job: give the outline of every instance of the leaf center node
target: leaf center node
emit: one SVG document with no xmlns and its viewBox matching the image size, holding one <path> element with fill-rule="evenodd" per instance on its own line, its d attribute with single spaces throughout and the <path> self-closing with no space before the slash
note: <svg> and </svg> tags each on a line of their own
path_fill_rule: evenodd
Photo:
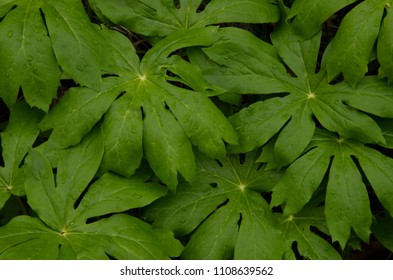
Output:
<svg viewBox="0 0 393 280">
<path fill-rule="evenodd" d="M 292 222 L 294 220 L 294 216 L 292 215 L 291 215 L 285 220 L 288 222 Z"/>
<path fill-rule="evenodd" d="M 243 192 L 245 190 L 246 186 L 245 184 L 241 183 L 240 182 L 239 189 Z"/>
<path fill-rule="evenodd" d="M 307 98 L 310 99 L 315 99 L 316 97 L 316 96 L 313 92 L 309 92 L 307 95 Z"/>
<path fill-rule="evenodd" d="M 138 79 L 139 77 L 140 81 L 144 82 L 146 79 L 146 75 L 144 74 L 140 74 L 139 76 L 138 74 Z"/>
</svg>

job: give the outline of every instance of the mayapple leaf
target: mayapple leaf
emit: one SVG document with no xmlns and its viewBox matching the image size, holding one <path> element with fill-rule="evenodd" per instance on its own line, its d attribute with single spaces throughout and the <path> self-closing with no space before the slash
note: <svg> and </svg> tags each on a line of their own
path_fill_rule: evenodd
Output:
<svg viewBox="0 0 393 280">
<path fill-rule="evenodd" d="M 103 79 L 99 91 L 84 87 L 71 88 L 39 125 L 42 130 L 53 130 L 48 142 L 55 147 L 65 148 L 78 143 L 103 117 L 103 129 L 105 150 L 100 170 L 105 172 L 110 170 L 124 176 L 131 176 L 139 166 L 143 156 L 145 156 L 156 175 L 173 190 L 176 188 L 179 173 L 188 181 L 192 181 L 195 174 L 195 161 L 192 144 L 211 157 L 222 158 L 226 155 L 225 143 L 237 144 L 237 136 L 228 120 L 209 98 L 213 90 L 217 94 L 224 92 L 206 82 L 197 67 L 192 67 L 178 56 L 169 56 L 175 51 L 188 46 L 210 45 L 217 40 L 218 33 L 215 27 L 179 31 L 162 40 L 149 50 L 140 62 L 128 39 L 116 32 L 104 29 L 105 36 L 113 42 L 112 60 L 114 64 L 108 66 L 112 74 Z M 182 87 L 179 83 L 196 87 L 197 91 Z M 169 75 L 168 70 L 178 75 L 175 83 L 173 83 L 173 75 Z M 188 74 L 184 74 L 186 66 Z"/>
<path fill-rule="evenodd" d="M 0 47 L 2 50 L 0 54 L 0 71 L 2 74 L 0 81 L 0 95 L 9 107 L 16 102 L 18 91 L 21 86 L 27 102 L 31 105 L 47 111 L 51 101 L 56 95 L 57 88 L 60 83 L 60 71 L 53 50 L 50 39 L 47 35 L 47 30 L 40 12 L 41 1 L 13 1 L 10 3 L 5 3 L 9 10 L 4 12 L 5 18 L 1 21 L 0 28 Z M 0 3 L 0 8 L 4 5 Z M 12 9 L 15 4 L 16 8 Z"/>
<path fill-rule="evenodd" d="M 390 28 L 393 24 L 393 1 L 387 1 L 385 4 L 386 16 L 384 17 L 382 25 L 379 34 L 377 44 L 377 54 L 378 60 L 384 73 L 388 76 L 390 82 L 393 81 L 393 61 L 392 57 L 393 49 L 393 35 L 391 31 L 390 33 Z"/>
<path fill-rule="evenodd" d="M 289 216 L 299 212 L 307 203 L 320 185 L 325 176 L 327 177 L 325 211 L 328 228 L 333 240 L 338 240 L 342 248 L 346 246 L 352 227 L 361 240 L 368 241 L 372 219 L 370 204 L 366 187 L 369 182 L 379 200 L 389 213 L 393 213 L 393 204 L 391 198 L 393 194 L 393 179 L 389 172 L 393 166 L 393 160 L 372 148 L 366 146 L 362 143 L 352 140 L 339 137 L 330 132 L 324 131 L 318 129 L 305 153 L 294 162 L 286 171 L 283 177 L 273 189 L 272 205 L 285 205 L 284 215 Z"/>
<path fill-rule="evenodd" d="M 80 84 L 96 88 L 101 78 L 102 63 L 107 60 L 101 53 L 105 41 L 99 33 L 99 29 L 92 24 L 84 10 L 82 3 L 78 0 L 56 1 L 43 0 L 37 1 L 23 0 L 3 1 L 0 5 L 0 9 L 2 20 L 0 26 L 0 47 L 2 51 L 0 55 L 0 71 L 3 75 L 0 81 L 0 95 L 9 106 L 15 102 L 20 86 L 28 103 L 47 112 L 52 99 L 56 97 L 57 89 L 60 84 L 61 70 Z"/>
<path fill-rule="evenodd" d="M 32 150 L 26 158 L 26 194 L 28 203 L 38 217 L 17 216 L 6 225 L 0 228 L 0 259 L 107 259 L 111 257 L 119 259 L 166 259 L 172 256 L 178 256 L 182 249 L 180 242 L 173 238 L 173 234 L 167 231 L 153 229 L 147 224 L 136 218 L 126 214 L 110 214 L 123 212 L 130 209 L 146 206 L 166 193 L 166 188 L 156 183 L 150 183 L 140 177 L 126 178 L 110 173 L 106 173 L 91 184 L 98 168 L 103 154 L 103 137 L 100 129 L 96 128 L 78 145 L 64 151 L 54 175 L 50 161 L 39 151 Z"/>
<path fill-rule="evenodd" d="M 178 30 L 185 29 L 200 28 L 208 25 L 231 22 L 262 23 L 278 21 L 280 16 L 278 8 L 274 1 L 266 0 L 249 0 L 245 1 L 231 0 L 216 0 L 208 1 L 194 0 L 180 1 L 179 6 L 174 5 L 176 1 L 158 0 L 154 1 L 146 0 L 139 1 L 131 0 L 118 0 L 114 1 L 90 0 L 90 4 L 103 21 L 108 20 L 113 23 L 122 25 L 135 32 L 142 35 L 152 37 L 165 37 Z"/>
<path fill-rule="evenodd" d="M 308 40 L 300 40 L 288 24 L 281 23 L 271 35 L 273 46 L 262 41 L 246 31 L 232 28 L 223 28 L 219 30 L 221 37 L 210 47 L 203 48 L 204 56 L 191 56 L 204 70 L 205 77 L 209 82 L 227 90 L 233 94 L 263 94 L 263 101 L 258 101 L 243 109 L 229 118 L 239 137 L 239 145 L 229 145 L 228 150 L 233 153 L 251 151 L 264 145 L 276 135 L 278 138 L 275 143 L 274 152 L 269 166 L 280 168 L 293 162 L 304 150 L 310 142 L 317 124 L 346 138 L 353 138 L 364 142 L 382 145 L 386 143 L 381 129 L 374 118 L 393 118 L 393 111 L 389 109 L 393 103 L 392 85 L 374 76 L 366 77 L 354 89 L 347 80 L 334 84 L 329 84 L 324 66 L 315 74 L 321 37 L 320 32 Z M 286 66 L 291 69 L 291 74 L 286 70 Z M 209 60 L 214 63 L 205 63 Z"/>
<path fill-rule="evenodd" d="M 287 20 L 292 20 L 292 24 L 299 33 L 306 38 L 309 38 L 318 33 L 322 27 L 322 24 L 328 19 L 336 12 L 352 3 L 356 2 L 356 0 L 296 0 L 292 5 L 287 15 Z"/>
<path fill-rule="evenodd" d="M 1 134 L 1 140 L 4 164 L 4 167 L 0 167 L 0 210 L 11 195 L 11 194 L 21 196 L 25 194 L 24 184 L 25 178 L 23 170 L 20 166 L 24 158 L 31 148 L 35 141 L 39 133 L 38 124 L 43 114 L 39 110 L 30 108 L 24 101 L 14 104 L 9 111 L 11 115 L 7 127 Z"/>
<path fill-rule="evenodd" d="M 392 235 L 393 237 L 393 218 L 389 215 L 384 216 L 386 217 L 378 217 L 375 224 L 372 229 L 373 234 L 374 234 L 378 241 L 382 243 L 388 249 L 393 252 L 393 240 Z"/>
<path fill-rule="evenodd" d="M 297 249 L 297 253 L 304 258 L 314 260 L 328 260 L 341 259 L 341 257 L 331 244 L 322 237 L 315 233 L 315 228 L 326 234 L 326 225 L 325 216 L 323 211 L 323 207 L 316 208 L 309 205 L 302 209 L 302 211 L 294 215 L 291 215 L 287 217 L 281 217 L 282 220 L 283 236 L 285 250 L 283 258 L 286 259 L 297 259 L 296 253 L 294 251 L 294 247 Z"/>
<path fill-rule="evenodd" d="M 343 73 L 345 79 L 353 86 L 357 84 L 368 70 L 368 64 L 372 49 L 377 38 L 384 10 L 383 1 L 377 1 L 365 1 L 359 4 L 346 15 L 341 23 L 336 35 L 329 47 L 329 50 L 326 54 L 326 63 L 329 80 L 331 80 L 340 73 Z"/>
<path fill-rule="evenodd" d="M 188 184 L 179 185 L 176 193 L 167 195 L 146 208 L 145 217 L 152 222 L 155 227 L 171 230 L 180 236 L 189 235 L 190 239 L 181 255 L 183 259 L 280 259 L 282 254 L 281 232 L 277 220 L 260 192 L 269 192 L 281 175 L 278 171 L 264 170 L 264 166 L 255 162 L 256 154 L 247 154 L 243 162 L 237 154 L 223 160 L 214 160 L 202 155 L 198 155 L 198 173 L 195 181 L 192 185 Z"/>
</svg>

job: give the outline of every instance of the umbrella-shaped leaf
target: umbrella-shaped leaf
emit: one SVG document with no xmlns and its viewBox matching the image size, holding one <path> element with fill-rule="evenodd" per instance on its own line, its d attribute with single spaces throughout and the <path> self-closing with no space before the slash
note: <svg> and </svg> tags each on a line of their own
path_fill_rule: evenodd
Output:
<svg viewBox="0 0 393 280">
<path fill-rule="evenodd" d="M 142 35 L 154 37 L 164 37 L 178 30 L 184 29 L 199 28 L 209 25 L 230 22 L 240 22 L 255 23 L 276 22 L 279 18 L 279 10 L 274 1 L 266 0 L 249 0 L 245 1 L 231 0 L 213 0 L 208 2 L 199 0 L 193 0 L 179 1 L 179 7 L 176 7 L 175 1 L 169 0 L 158 0 L 154 1 L 144 0 L 140 1 L 130 0 L 102 1 L 104 0 L 90 0 L 92 7 L 103 19 L 107 19 L 114 23 L 124 26 L 133 31 Z"/>
<path fill-rule="evenodd" d="M 0 16 L 2 20 L 0 24 L 0 46 L 1 50 L 0 57 L 0 71 L 2 75 L 0 82 L 0 95 L 9 106 L 15 102 L 20 86 L 28 104 L 47 111 L 52 100 L 56 95 L 57 89 L 60 83 L 61 70 L 80 84 L 96 88 L 101 78 L 102 62 L 107 61 L 101 53 L 102 46 L 105 42 L 99 32 L 98 28 L 91 24 L 81 2 L 77 0 L 57 1 L 41 0 L 37 1 L 29 0 L 13 0 L 0 3 Z"/>
<path fill-rule="evenodd" d="M 393 160 L 373 149 L 353 140 L 338 137 L 332 133 L 318 130 L 305 153 L 300 157 L 288 168 L 283 177 L 273 189 L 272 205 L 285 204 L 284 215 L 288 216 L 299 212 L 310 199 L 321 183 L 324 177 L 327 176 L 327 183 L 325 207 L 326 218 L 329 231 L 334 240 L 338 240 L 343 248 L 349 238 L 352 227 L 361 239 L 368 242 L 372 218 L 369 199 L 365 186 L 366 182 L 362 175 L 363 174 L 375 192 L 379 200 L 389 213 L 393 213 L 393 179 L 391 172 L 393 165 Z"/>
<path fill-rule="evenodd" d="M 248 154 L 244 162 L 240 161 L 237 155 L 221 161 L 216 161 L 202 156 L 198 157 L 198 175 L 196 181 L 193 185 L 185 184 L 179 186 L 177 192 L 161 199 L 147 208 L 146 215 L 147 219 L 154 221 L 153 225 L 160 228 L 169 229 L 179 235 L 191 234 L 190 240 L 182 254 L 183 259 L 280 259 L 282 252 L 281 231 L 276 219 L 265 200 L 261 195 L 260 191 L 269 191 L 281 174 L 273 171 L 265 171 L 262 165 L 255 163 L 256 154 Z"/>
<path fill-rule="evenodd" d="M 18 216 L 0 229 L 0 259 L 107 259 L 111 257 L 119 259 L 164 259 L 180 254 L 182 247 L 170 232 L 152 229 L 151 226 L 134 217 L 124 214 L 112 214 L 147 205 L 166 193 L 166 189 L 158 184 L 147 182 L 140 177 L 126 178 L 120 177 L 111 173 L 106 173 L 91 184 L 93 178 L 99 166 L 103 153 L 103 146 L 101 130 L 95 129 L 77 146 L 64 150 L 54 175 L 49 161 L 43 154 L 35 150 L 31 151 L 26 160 L 26 194 L 28 202 L 38 217 Z"/>
<path fill-rule="evenodd" d="M 109 170 L 125 176 L 131 176 L 139 165 L 143 155 L 147 158 L 152 169 L 163 182 L 173 189 L 176 188 L 178 172 L 189 182 L 195 175 L 195 162 L 192 145 L 196 146 L 203 152 L 213 157 L 225 157 L 225 143 L 237 144 L 237 136 L 228 120 L 209 98 L 213 91 L 223 91 L 207 83 L 203 78 L 198 68 L 190 66 L 189 62 L 183 61 L 178 57 L 167 57 L 175 50 L 190 46 L 201 45 L 210 45 L 217 39 L 218 33 L 216 27 L 207 28 L 179 31 L 164 39 L 147 52 L 140 62 L 131 44 L 126 38 L 118 33 L 106 30 L 106 35 L 113 43 L 113 59 L 116 63 L 110 67 L 114 75 L 104 78 L 99 91 L 83 87 L 71 89 L 51 112 L 43 120 L 40 125 L 43 130 L 53 129 L 49 142 L 58 147 L 66 147 L 77 144 L 80 140 L 104 115 L 103 126 L 105 152 L 101 168 L 103 172 Z M 195 85 L 201 92 L 195 91 L 173 84 L 167 69 L 174 73 L 179 73 L 178 80 L 184 84 Z M 190 71 L 184 75 L 185 69 Z"/>
</svg>

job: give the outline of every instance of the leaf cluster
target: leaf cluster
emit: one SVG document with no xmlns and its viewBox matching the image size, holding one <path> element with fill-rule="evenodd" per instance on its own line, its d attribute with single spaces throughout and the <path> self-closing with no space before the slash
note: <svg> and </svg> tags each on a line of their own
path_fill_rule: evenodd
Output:
<svg viewBox="0 0 393 280">
<path fill-rule="evenodd" d="M 391 0 L 337 1 L 283 0 L 138 0 L 75 0 L 57 1 L 6 0 L 0 3 L 0 180 L 0 259 L 332 259 L 351 258 L 351 252 L 375 239 L 392 255 L 393 183 L 393 85 L 393 17 Z"/>
</svg>

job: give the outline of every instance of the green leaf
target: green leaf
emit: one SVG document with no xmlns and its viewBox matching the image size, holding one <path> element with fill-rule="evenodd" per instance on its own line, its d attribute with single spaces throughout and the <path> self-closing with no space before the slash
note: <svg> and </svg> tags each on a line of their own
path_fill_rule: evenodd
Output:
<svg viewBox="0 0 393 280">
<path fill-rule="evenodd" d="M 79 83 L 88 86 L 97 88 L 101 77 L 101 71 L 107 59 L 100 53 L 106 43 L 96 27 L 92 25 L 80 1 L 74 0 L 56 2 L 45 0 L 38 1 L 26 0 L 14 0 L 0 4 L 0 10 L 5 17 L 0 24 L 0 47 L 2 51 L 0 55 L 0 71 L 3 75 L 0 81 L 0 95 L 9 106 L 15 102 L 20 86 L 29 105 L 48 111 L 51 101 L 56 95 L 61 73 L 60 69 Z"/>
<path fill-rule="evenodd" d="M 364 76 L 368 69 L 367 67 L 373 46 L 378 35 L 383 14 L 384 1 L 373 0 L 375 1 L 365 1 L 359 4 L 345 16 L 335 37 L 329 46 L 329 50 L 326 54 L 326 62 L 328 75 L 330 80 L 340 73 L 343 73 L 345 79 L 354 87 Z"/>
<path fill-rule="evenodd" d="M 180 1 L 179 7 L 175 7 L 175 1 L 160 0 L 154 1 L 144 0 L 140 1 L 130 0 L 102 1 L 104 0 L 90 0 L 89 2 L 101 19 L 106 19 L 116 24 L 122 25 L 139 34 L 152 37 L 165 37 L 178 30 L 204 27 L 208 25 L 230 22 L 260 23 L 275 22 L 279 19 L 279 11 L 277 5 L 271 1 L 267 0 L 248 0 L 244 1 L 232 0 L 214 0 L 201 4 L 202 0 Z M 203 10 L 199 10 L 200 6 Z"/>
<path fill-rule="evenodd" d="M 377 47 L 377 52 L 378 60 L 384 73 L 386 73 L 391 82 L 393 79 L 393 59 L 392 55 L 393 51 L 393 35 L 391 31 L 390 33 L 390 28 L 393 24 L 393 2 L 391 1 L 385 4 L 386 15 L 383 20 L 381 28 L 379 32 Z"/>
<path fill-rule="evenodd" d="M 33 260 L 46 259 L 57 259 L 59 243 L 61 236 L 57 233 L 50 230 L 43 222 L 38 219 L 27 216 L 18 216 L 5 226 L 0 228 L 0 259 L 6 259 L 10 260 L 17 259 Z"/>
<path fill-rule="evenodd" d="M 379 152 L 356 141 L 339 137 L 329 132 L 317 130 L 306 152 L 289 167 L 281 180 L 274 188 L 271 202 L 273 206 L 285 204 L 284 216 L 292 215 L 300 211 L 306 204 L 323 181 L 324 176 L 327 176 L 327 185 L 325 207 L 326 218 L 330 233 L 334 240 L 338 240 L 342 248 L 344 248 L 352 228 L 361 239 L 367 242 L 369 237 L 372 218 L 369 199 L 365 186 L 368 181 L 382 204 L 391 214 L 393 209 L 392 198 L 393 177 L 389 174 L 393 166 L 393 160 L 385 156 Z M 365 178 L 361 177 L 364 171 Z"/>
<path fill-rule="evenodd" d="M 352 159 L 348 154 L 344 157 L 345 148 L 336 152 L 334 159 L 330 168 L 329 177 L 327 188 L 325 213 L 330 233 L 338 240 L 341 245 L 345 244 L 349 237 L 351 226 L 361 239 L 367 241 L 372 230 L 370 230 L 372 219 L 368 194 L 357 167 Z"/>
<path fill-rule="evenodd" d="M 101 168 L 103 170 L 111 170 L 120 174 L 131 174 L 139 167 L 143 154 L 142 140 L 143 122 L 142 110 L 138 106 L 140 103 L 130 95 L 123 95 L 113 103 L 107 113 L 103 123 L 103 131 L 105 138 L 105 151 Z"/>
<path fill-rule="evenodd" d="M 24 177 L 23 168 L 20 168 L 21 163 L 35 141 L 39 133 L 38 123 L 42 115 L 38 110 L 32 109 L 24 102 L 19 102 L 11 107 L 11 115 L 6 129 L 1 134 L 2 152 L 3 150 L 3 158 L 5 166 L 0 168 L 0 209 L 2 208 L 10 196 L 10 194 L 21 196 L 25 194 L 24 185 L 25 175 Z"/>
<path fill-rule="evenodd" d="M 306 38 L 310 38 L 321 30 L 322 24 L 328 19 L 336 12 L 352 3 L 356 2 L 356 0 L 298 0 L 293 3 L 287 16 L 287 19 L 293 19 L 292 24 L 296 30 L 300 32 L 300 34 Z"/>
<path fill-rule="evenodd" d="M 264 191 L 270 191 L 274 184 L 281 175 L 276 171 L 266 171 L 263 166 L 255 163 L 256 153 L 246 155 L 245 162 L 240 162 L 238 156 L 232 156 L 224 160 L 218 161 L 207 158 L 202 155 L 198 157 L 198 172 L 194 185 L 185 184 L 179 185 L 176 193 L 168 195 L 149 206 L 146 211 L 146 219 L 153 221 L 154 226 L 172 231 L 181 236 L 192 234 L 182 254 L 183 259 L 280 259 L 282 254 L 281 239 L 281 233 L 275 217 L 270 210 L 268 205 L 259 192 Z"/>
<path fill-rule="evenodd" d="M 134 217 L 124 214 L 111 214 L 145 206 L 149 204 L 166 193 L 166 189 L 158 184 L 147 182 L 140 177 L 135 177 L 128 179 L 108 172 L 90 184 L 99 166 L 103 152 L 103 142 L 100 130 L 96 129 L 91 133 L 78 145 L 65 151 L 58 163 L 56 175 L 52 174 L 52 167 L 46 157 L 36 150 L 31 151 L 26 160 L 26 195 L 30 206 L 37 214 L 37 218 L 18 216 L 5 226 L 0 228 L 0 259 L 108 259 L 108 256 L 119 259 L 166 259 L 180 254 L 182 247 L 170 232 L 152 229 L 151 226 Z"/>
<path fill-rule="evenodd" d="M 375 235 L 379 242 L 380 242 L 387 248 L 391 251 L 393 251 L 393 238 L 392 240 L 393 232 L 393 219 L 392 217 L 387 215 L 387 216 L 378 218 L 376 223 L 373 227 L 373 234 Z"/>
<path fill-rule="evenodd" d="M 50 146 L 64 148 L 79 143 L 82 137 L 87 134 L 98 121 L 103 118 L 103 127 L 105 152 L 101 168 L 102 172 L 110 170 L 127 177 L 131 176 L 138 167 L 143 155 L 148 159 L 150 165 L 159 178 L 173 190 L 176 189 L 178 172 L 188 181 L 192 180 L 195 173 L 195 162 L 192 145 L 196 146 L 203 152 L 213 157 L 225 157 L 225 143 L 237 144 L 237 136 L 229 122 L 223 114 L 211 101 L 206 93 L 210 85 L 202 79 L 200 71 L 197 67 L 187 67 L 188 74 L 184 75 L 184 64 L 178 56 L 168 58 L 173 51 L 190 46 L 211 45 L 218 37 L 216 26 L 205 28 L 179 31 L 157 43 L 140 61 L 128 39 L 114 32 L 104 29 L 103 33 L 113 41 L 113 58 L 114 64 L 109 66 L 112 75 L 103 79 L 99 91 L 84 87 L 71 88 L 60 101 L 43 120 L 40 125 L 42 130 L 53 130 L 46 147 L 40 148 L 50 155 Z M 175 84 L 171 84 L 173 77 L 167 73 L 168 68 L 173 73 L 179 73 Z M 179 83 L 193 86 L 201 92 L 183 88 Z"/>
<path fill-rule="evenodd" d="M 293 251 L 294 245 L 300 255 L 307 259 L 316 260 L 328 260 L 341 259 L 341 258 L 337 251 L 322 237 L 315 233 L 315 230 L 311 230 L 316 228 L 320 231 L 325 232 L 326 224 L 325 218 L 322 207 L 316 208 L 307 205 L 302 211 L 295 215 L 291 215 L 286 218 L 282 218 L 283 236 L 285 249 L 284 258 L 287 259 L 296 259 L 296 255 Z"/>
<path fill-rule="evenodd" d="M 159 90 L 154 84 L 146 86 L 146 95 L 151 97 L 145 104 L 146 108 L 145 113 L 143 137 L 145 144 L 145 153 L 150 165 L 157 175 L 165 183 L 173 190 L 177 184 L 177 171 L 179 171 L 187 181 L 191 181 L 194 177 L 195 169 L 195 160 L 194 162 L 192 147 L 183 129 L 169 110 L 165 108 L 165 104 L 162 100 L 158 100 L 152 93 Z"/>
<path fill-rule="evenodd" d="M 300 156 L 311 140 L 316 124 L 347 138 L 353 138 L 364 142 L 384 145 L 386 141 L 378 124 L 372 117 L 392 118 L 392 87 L 383 80 L 379 80 L 374 76 L 368 77 L 361 81 L 355 89 L 345 80 L 333 85 L 328 82 L 326 71 L 322 65 L 319 73 L 315 73 L 321 38 L 320 32 L 308 40 L 300 39 L 292 30 L 290 25 L 281 23 L 271 35 L 273 46 L 258 39 L 246 31 L 232 28 L 224 28 L 219 30 L 222 36 L 211 47 L 203 48 L 204 56 L 193 54 L 193 62 L 199 64 L 209 82 L 225 89 L 232 94 L 263 94 L 262 101 L 258 101 L 243 109 L 229 118 L 239 137 L 239 145 L 232 145 L 228 147 L 229 152 L 248 152 L 264 145 L 276 136 L 274 151 L 269 162 L 270 168 L 280 168 L 289 164 Z M 286 66 L 290 67 L 291 73 L 287 73 Z M 209 58 L 213 62 L 207 62 Z M 285 63 L 280 60 L 279 55 Z"/>
<path fill-rule="evenodd" d="M 41 1 L 36 1 L 26 0 L 24 1 L 13 1 L 6 6 L 9 10 L 0 25 L 0 49 L 2 50 L 0 54 L 0 71 L 2 74 L 0 81 L 0 97 L 10 106 L 16 102 L 18 91 L 21 86 L 27 102 L 31 105 L 47 111 L 51 101 L 56 95 L 56 91 L 59 84 L 60 72 L 44 22 L 39 10 Z M 16 9 L 11 9 L 13 5 L 17 5 Z M 0 3 L 0 8 L 4 5 Z"/>
</svg>

